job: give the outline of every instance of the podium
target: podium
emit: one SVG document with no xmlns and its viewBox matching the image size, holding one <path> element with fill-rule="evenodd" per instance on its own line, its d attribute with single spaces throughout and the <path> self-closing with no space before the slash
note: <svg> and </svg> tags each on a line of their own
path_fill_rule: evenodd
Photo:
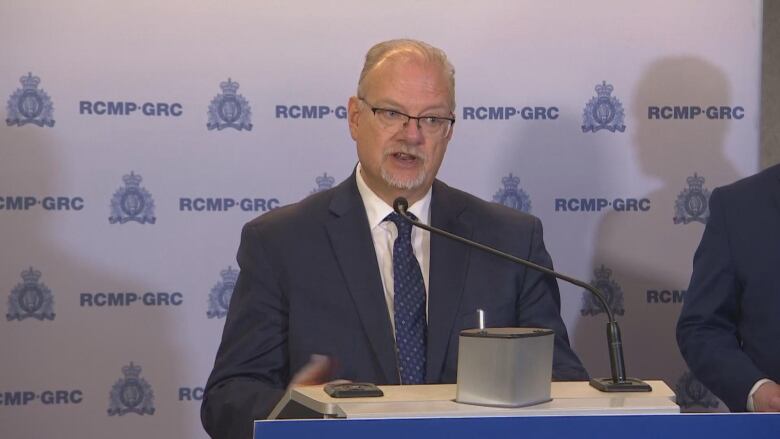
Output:
<svg viewBox="0 0 780 439">
<path fill-rule="evenodd" d="M 385 396 L 372 398 L 331 398 L 323 391 L 322 386 L 305 386 L 289 390 L 271 414 L 272 420 L 255 421 L 254 438 L 314 438 L 429 439 L 443 437 L 447 439 L 473 438 L 600 438 L 609 437 L 632 438 L 704 438 L 711 439 L 748 437 L 752 439 L 777 438 L 780 431 L 780 414 L 680 414 L 671 389 L 661 381 L 647 381 L 653 387 L 653 392 L 603 393 L 590 387 L 587 382 L 553 382 L 551 390 L 552 401 L 523 408 L 500 408 L 455 403 L 456 385 L 380 386 Z"/>
<path fill-rule="evenodd" d="M 297 387 L 288 391 L 270 415 L 268 419 L 298 419 L 331 418 L 362 419 L 370 418 L 471 417 L 568 415 L 645 413 L 666 414 L 679 413 L 679 407 L 675 404 L 673 391 L 662 381 L 650 381 L 653 392 L 602 393 L 584 382 L 551 382 L 551 401 L 527 407 L 515 408 L 488 407 L 455 402 L 456 384 L 401 386 L 378 386 L 384 392 L 384 397 L 356 398 L 332 398 L 325 393 L 321 385 Z"/>
</svg>

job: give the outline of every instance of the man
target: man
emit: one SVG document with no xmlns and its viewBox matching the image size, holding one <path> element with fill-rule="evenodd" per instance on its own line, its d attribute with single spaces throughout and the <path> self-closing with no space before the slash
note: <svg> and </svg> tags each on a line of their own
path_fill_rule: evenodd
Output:
<svg viewBox="0 0 780 439">
<path fill-rule="evenodd" d="M 710 198 L 710 217 L 694 257 L 692 277 L 677 326 L 677 338 L 681 351 L 693 374 L 733 411 L 780 411 L 780 350 L 780 277 L 778 273 L 780 256 L 780 166 L 776 166 L 727 186 L 715 189 Z"/>
<path fill-rule="evenodd" d="M 476 309 L 485 309 L 488 326 L 522 326 L 551 328 L 555 331 L 554 378 L 565 380 L 587 379 L 586 372 L 571 348 L 559 313 L 560 303 L 556 280 L 463 245 L 410 227 L 392 214 L 395 197 L 404 196 L 410 203 L 409 211 L 425 222 L 550 267 L 552 263 L 543 243 L 539 219 L 471 196 L 434 180 L 454 130 L 454 70 L 442 51 L 419 41 L 397 40 L 378 44 L 368 52 L 356 95 L 347 103 L 350 132 L 356 143 L 359 162 L 353 175 L 338 186 L 253 220 L 244 227 L 238 257 L 241 273 L 234 291 L 214 369 L 206 386 L 202 410 L 203 425 L 213 437 L 248 437 L 252 420 L 266 417 L 289 385 L 341 379 L 382 384 L 455 383 L 459 331 L 476 326 Z"/>
</svg>

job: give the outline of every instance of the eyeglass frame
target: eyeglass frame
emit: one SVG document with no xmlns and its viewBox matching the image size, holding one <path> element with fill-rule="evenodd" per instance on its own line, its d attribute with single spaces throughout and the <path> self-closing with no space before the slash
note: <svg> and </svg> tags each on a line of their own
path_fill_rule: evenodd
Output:
<svg viewBox="0 0 780 439">
<path fill-rule="evenodd" d="M 357 99 L 366 104 L 376 118 L 377 111 L 392 112 L 407 118 L 406 121 L 400 126 L 406 127 L 411 120 L 415 120 L 417 129 L 422 132 L 420 121 L 426 118 L 432 118 L 440 120 L 445 120 L 450 122 L 446 130 L 443 132 L 442 137 L 446 137 L 451 131 L 456 119 L 452 117 L 434 116 L 430 115 L 412 116 L 397 110 L 380 107 L 375 107 L 362 97 L 358 96 Z"/>
</svg>

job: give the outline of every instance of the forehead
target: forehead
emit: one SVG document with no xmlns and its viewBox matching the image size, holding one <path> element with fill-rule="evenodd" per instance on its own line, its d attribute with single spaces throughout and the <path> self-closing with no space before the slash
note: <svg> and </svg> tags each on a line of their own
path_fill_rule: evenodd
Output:
<svg viewBox="0 0 780 439">
<path fill-rule="evenodd" d="M 448 110 L 451 95 L 450 90 L 450 84 L 443 67 L 439 64 L 416 57 L 402 57 L 398 56 L 385 60 L 366 75 L 364 88 L 367 99 L 376 104 L 387 103 L 399 105 L 413 109 L 412 107 L 439 108 Z"/>
</svg>

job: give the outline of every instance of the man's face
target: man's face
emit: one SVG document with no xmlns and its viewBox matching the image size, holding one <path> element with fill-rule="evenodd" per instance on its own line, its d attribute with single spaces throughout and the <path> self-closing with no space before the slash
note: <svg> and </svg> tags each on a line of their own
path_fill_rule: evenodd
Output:
<svg viewBox="0 0 780 439">
<path fill-rule="evenodd" d="M 349 102 L 349 122 L 352 138 L 356 141 L 358 155 L 362 168 L 362 176 L 370 188 L 381 198 L 390 205 L 397 196 L 405 196 L 411 204 L 422 198 L 431 186 L 441 164 L 453 129 L 445 136 L 433 136 L 422 134 L 414 120 L 397 129 L 389 129 L 380 122 L 371 111 L 371 107 L 394 110 L 413 116 L 428 116 L 451 117 L 449 82 L 441 66 L 413 58 L 396 57 L 387 60 L 371 71 L 364 79 L 364 101 L 352 96 Z"/>
</svg>

